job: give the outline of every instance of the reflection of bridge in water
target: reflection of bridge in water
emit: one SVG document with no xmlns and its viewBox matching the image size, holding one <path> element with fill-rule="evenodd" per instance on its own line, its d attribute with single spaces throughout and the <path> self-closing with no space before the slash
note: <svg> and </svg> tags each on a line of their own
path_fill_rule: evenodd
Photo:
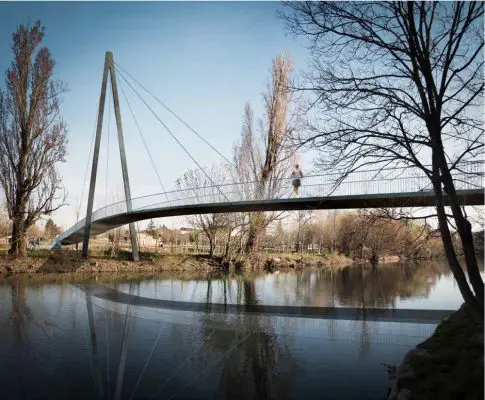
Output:
<svg viewBox="0 0 485 400">
<path fill-rule="evenodd" d="M 193 295 L 197 282 L 190 279 L 190 286 L 174 281 L 139 281 L 140 276 L 99 276 L 95 284 L 92 278 L 77 276 L 74 280 L 45 276 L 34 279 L 18 275 L 1 281 L 3 323 L 1 329 L 3 341 L 0 352 L 8 362 L 2 364 L 5 384 L 2 393 L 8 398 L 23 398 L 23 386 L 44 398 L 69 397 L 85 398 L 120 399 L 218 398 L 239 399 L 254 398 L 254 390 L 271 390 L 292 380 L 298 388 L 290 398 L 306 398 L 305 393 L 312 394 L 311 384 L 316 381 L 317 390 L 324 390 L 338 398 L 345 392 L 348 398 L 362 398 L 345 387 L 352 381 L 360 391 L 369 377 L 361 371 L 369 371 L 377 376 L 386 373 L 380 364 L 400 361 L 403 353 L 430 335 L 436 325 L 428 324 L 358 321 L 276 316 L 271 314 L 198 312 L 133 305 L 100 298 L 94 290 L 84 290 L 86 284 L 95 290 L 100 282 L 131 295 L 140 294 L 147 297 L 178 296 L 178 287 L 185 295 L 184 299 L 195 298 L 201 303 L 207 298 L 219 299 L 224 297 L 224 285 L 212 281 L 214 294 L 208 294 L 205 286 L 199 282 L 197 294 Z M 279 273 L 269 282 L 276 292 L 266 296 L 268 285 L 239 279 L 228 286 L 228 300 L 243 304 L 269 300 L 275 295 L 286 304 L 291 304 L 294 299 L 282 299 L 283 293 L 275 280 L 282 278 Z M 326 273 L 315 279 L 310 273 L 296 280 L 304 285 L 293 287 L 295 295 L 306 290 L 312 293 L 327 291 L 330 297 L 333 282 Z M 336 295 L 344 304 L 359 307 L 353 300 L 361 291 L 362 287 L 355 287 L 351 295 L 344 293 Z M 392 273 L 375 286 L 386 286 L 386 282 L 410 278 Z M 377 304 L 371 300 L 380 293 L 362 292 L 364 304 Z M 398 298 L 409 291 L 410 285 L 399 285 Z M 322 379 L 336 380 L 343 375 L 347 381 L 336 385 Z M 346 287 L 360 280 L 356 271 L 354 280 L 343 280 Z M 421 286 L 411 285 L 417 290 L 412 292 L 420 297 Z M 336 291 L 342 291 L 340 283 L 335 282 Z M 368 384 L 370 388 L 378 386 L 375 382 Z M 384 289 L 386 293 L 395 293 L 390 289 Z M 381 304 L 392 306 L 387 300 Z"/>
<path fill-rule="evenodd" d="M 272 345 L 266 343 L 269 339 L 264 332 L 288 338 L 292 336 L 305 337 L 309 340 L 328 340 L 332 342 L 358 342 L 361 356 L 370 350 L 370 345 L 400 346 L 410 348 L 430 335 L 435 325 L 453 311 L 368 309 L 320 307 L 292 307 L 246 304 L 213 304 L 170 301 L 137 296 L 132 283 L 127 293 L 102 285 L 75 285 L 85 293 L 86 306 L 88 310 L 94 379 L 99 399 L 106 398 L 103 377 L 102 359 L 99 348 L 95 321 L 93 307 L 103 310 L 104 320 L 110 312 L 124 316 L 124 326 L 120 351 L 116 365 L 117 371 L 113 399 L 119 399 L 123 390 L 127 367 L 132 362 L 128 354 L 133 354 L 129 348 L 134 345 L 136 326 L 144 330 L 140 324 L 156 324 L 159 328 L 158 336 L 133 389 L 134 394 L 143 378 L 146 366 L 150 364 L 152 355 L 164 326 L 188 326 L 188 331 L 197 324 L 207 337 L 201 343 L 208 343 L 212 337 L 228 337 L 229 341 L 196 373 L 195 377 L 189 376 L 191 381 L 175 392 L 180 393 L 202 374 L 211 370 L 235 368 L 234 362 L 241 359 L 240 352 L 261 361 L 261 371 L 271 375 L 271 365 L 262 355 L 272 358 L 270 350 L 278 352 L 275 348 L 277 340 L 273 338 Z M 204 346 L 198 344 L 192 352 L 187 352 L 188 356 L 165 382 L 161 381 L 151 398 L 167 398 L 166 388 L 169 381 L 192 359 L 204 354 Z M 265 351 L 252 353 L 266 344 Z M 218 331 L 235 331 L 229 335 Z M 221 360 L 225 360 L 222 367 L 218 365 Z M 119 309 L 118 304 L 127 306 Z M 151 329 L 155 334 L 157 329 Z M 211 346 L 217 346 L 215 341 Z M 238 374 L 239 379 L 244 379 Z"/>
<path fill-rule="evenodd" d="M 452 314 L 455 310 L 429 310 L 407 309 L 374 308 L 326 307 L 266 305 L 258 304 L 205 303 L 165 300 L 138 296 L 101 285 L 86 285 L 81 288 L 89 295 L 100 299 L 123 304 L 129 306 L 146 307 L 160 309 L 180 311 L 231 314 L 241 314 L 249 316 L 260 316 L 322 319 L 356 321 L 416 323 L 421 324 L 436 324 Z"/>
</svg>

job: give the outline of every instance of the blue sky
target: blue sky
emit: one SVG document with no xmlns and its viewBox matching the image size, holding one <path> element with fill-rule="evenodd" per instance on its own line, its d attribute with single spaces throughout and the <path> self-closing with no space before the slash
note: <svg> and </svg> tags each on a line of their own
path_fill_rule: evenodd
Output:
<svg viewBox="0 0 485 400">
<path fill-rule="evenodd" d="M 285 34 L 283 22 L 277 18 L 278 2 L 161 2 L 48 3 L 23 2 L 19 3 L 0 3 L 0 71 L 6 71 L 11 61 L 11 35 L 19 24 L 40 19 L 46 27 L 45 45 L 50 49 L 57 63 L 56 76 L 67 83 L 70 90 L 66 95 L 61 111 L 69 127 L 69 152 L 66 163 L 60 167 L 68 191 L 70 204 L 54 214 L 56 222 L 67 227 L 75 220 L 75 210 L 80 198 L 98 104 L 105 50 L 113 51 L 116 61 L 180 115 L 228 158 L 232 157 L 232 147 L 239 138 L 245 102 L 250 101 L 257 116 L 261 111 L 261 96 L 268 78 L 272 60 L 279 52 L 292 54 L 296 71 L 306 67 L 308 54 L 302 43 Z M 124 85 L 165 187 L 170 189 L 183 171 L 195 166 L 124 84 Z M 120 93 L 132 195 L 138 196 L 161 191 L 157 180 L 123 97 Z M 95 202 L 95 209 L 122 196 L 121 173 L 114 118 L 111 112 L 110 127 L 108 190 L 106 190 L 108 116 L 104 123 Z M 208 166 L 221 158 L 161 108 L 157 106 L 157 112 L 201 164 Z M 85 213 L 86 187 L 81 214 Z"/>
<path fill-rule="evenodd" d="M 280 52 L 292 55 L 296 74 L 308 66 L 309 54 L 304 43 L 287 34 L 276 12 L 283 6 L 278 2 L 0 2 L 0 73 L 8 68 L 12 60 L 11 36 L 19 24 L 40 19 L 47 28 L 44 43 L 51 51 L 57 63 L 56 75 L 67 84 L 70 90 L 65 96 L 61 112 L 69 127 L 68 161 L 60 166 L 68 194 L 68 204 L 53 215 L 56 222 L 67 229 L 76 219 L 76 210 L 80 200 L 87 165 L 89 179 L 91 160 L 88 156 L 97 113 L 105 51 L 112 51 L 116 61 L 176 112 L 228 158 L 232 160 L 232 147 L 239 140 L 245 103 L 250 102 L 257 117 L 262 113 L 262 95 L 269 77 L 272 59 Z M 124 83 L 129 99 L 151 152 L 165 188 L 173 188 L 175 180 L 195 165 Z M 112 111 L 105 114 L 94 209 L 124 198 L 114 115 Z M 121 107 L 132 193 L 132 197 L 156 193 L 161 189 L 122 93 L 120 93 Z M 179 138 L 201 165 L 207 166 L 223 160 L 159 105 L 154 108 L 162 119 Z M 312 154 L 299 154 L 304 171 L 310 170 Z M 80 215 L 85 213 L 88 188 L 86 184 Z M 170 226 L 184 224 L 182 218 L 163 221 Z"/>
</svg>

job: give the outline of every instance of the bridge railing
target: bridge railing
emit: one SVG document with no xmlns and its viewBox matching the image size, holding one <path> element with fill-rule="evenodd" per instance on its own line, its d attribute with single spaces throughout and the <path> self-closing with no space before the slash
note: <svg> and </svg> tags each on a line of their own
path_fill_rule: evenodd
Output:
<svg viewBox="0 0 485 400">
<path fill-rule="evenodd" d="M 360 195 L 370 195 L 432 191 L 430 179 L 422 170 L 415 167 L 406 168 L 391 168 L 357 171 L 350 174 L 336 184 L 341 175 L 334 173 L 304 176 L 299 192 L 299 198 Z M 200 204 L 221 203 L 258 200 L 288 199 L 292 197 L 292 178 L 284 178 L 270 184 L 270 188 L 262 190 L 258 182 L 242 182 L 175 190 L 144 196 L 132 198 L 132 211 L 139 211 L 167 207 L 179 207 Z M 483 188 L 483 161 L 462 163 L 458 168 L 453 170 L 453 174 L 456 190 L 477 189 Z M 126 201 L 120 201 L 96 210 L 93 214 L 92 221 L 96 221 L 110 216 L 127 213 Z M 84 218 L 62 235 L 66 237 L 84 227 Z"/>
</svg>

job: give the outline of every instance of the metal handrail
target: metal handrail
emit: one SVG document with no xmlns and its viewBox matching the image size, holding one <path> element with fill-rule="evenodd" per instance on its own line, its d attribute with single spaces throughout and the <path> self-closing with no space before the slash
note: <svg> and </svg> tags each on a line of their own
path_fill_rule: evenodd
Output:
<svg viewBox="0 0 485 400">
<path fill-rule="evenodd" d="M 372 169 L 352 172 L 347 176 L 336 186 L 334 177 L 341 177 L 338 173 L 308 175 L 303 178 L 303 185 L 300 189 L 300 198 L 308 197 L 323 197 L 345 195 L 356 195 L 411 192 L 421 192 L 425 190 L 430 190 L 430 179 L 423 170 L 417 167 L 408 166 L 401 168 L 394 168 Z M 132 212 L 157 208 L 212 203 L 223 203 L 248 200 L 273 200 L 285 198 L 291 191 L 291 182 L 293 178 L 285 178 L 279 180 L 278 190 L 273 193 L 265 193 L 263 198 L 258 198 L 252 189 L 257 185 L 258 181 L 250 181 L 229 183 L 225 182 L 219 185 L 211 185 L 188 189 L 178 189 L 147 195 L 132 198 Z M 472 161 L 460 164 L 458 169 L 453 170 L 456 190 L 483 188 L 483 161 Z M 126 201 L 122 200 L 100 208 L 93 212 L 92 222 L 111 216 L 127 212 Z M 60 240 L 83 228 L 86 220 L 84 218 L 59 236 Z M 374 176 L 370 178 L 368 175 L 377 172 L 381 177 Z M 168 200 L 154 201 L 162 196 Z M 385 172 L 390 173 L 386 177 L 382 177 Z"/>
</svg>

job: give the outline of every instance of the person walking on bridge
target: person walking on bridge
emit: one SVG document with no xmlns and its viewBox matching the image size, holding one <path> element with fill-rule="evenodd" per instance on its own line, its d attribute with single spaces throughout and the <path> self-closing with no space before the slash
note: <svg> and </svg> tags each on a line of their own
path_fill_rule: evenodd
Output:
<svg viewBox="0 0 485 400">
<path fill-rule="evenodd" d="M 303 178 L 303 174 L 301 170 L 300 169 L 298 164 L 295 164 L 295 166 L 290 177 L 293 178 L 292 182 L 294 194 L 297 196 L 299 195 L 299 188 L 301 185 L 301 179 Z"/>
</svg>

